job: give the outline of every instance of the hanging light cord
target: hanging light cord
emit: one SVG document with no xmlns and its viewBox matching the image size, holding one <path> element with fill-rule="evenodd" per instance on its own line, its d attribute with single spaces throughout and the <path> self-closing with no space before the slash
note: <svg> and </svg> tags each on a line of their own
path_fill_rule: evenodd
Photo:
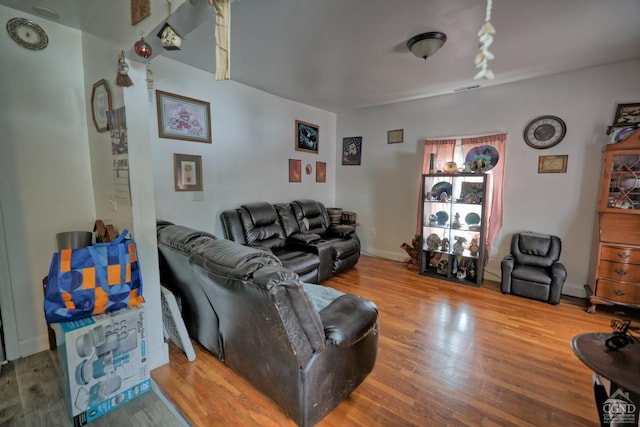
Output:
<svg viewBox="0 0 640 427">
<path fill-rule="evenodd" d="M 488 61 L 494 59 L 494 55 L 488 50 L 489 46 L 493 43 L 493 36 L 496 31 L 492 24 L 490 23 L 492 6 L 492 0 L 487 0 L 486 16 L 485 21 L 478 33 L 480 51 L 475 58 L 475 67 L 482 69 L 475 75 L 474 79 L 479 79 L 492 80 L 495 76 L 493 72 L 488 67 Z"/>
</svg>

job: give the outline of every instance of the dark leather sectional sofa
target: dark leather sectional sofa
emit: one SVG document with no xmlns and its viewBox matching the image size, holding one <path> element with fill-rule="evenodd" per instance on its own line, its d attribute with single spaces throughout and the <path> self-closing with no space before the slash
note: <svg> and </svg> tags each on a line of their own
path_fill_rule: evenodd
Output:
<svg viewBox="0 0 640 427">
<path fill-rule="evenodd" d="M 377 308 L 373 303 L 355 295 L 345 294 L 329 287 L 302 283 L 298 275 L 283 266 L 281 260 L 272 253 L 215 237 L 211 234 L 159 220 L 157 228 L 161 283 L 176 295 L 189 334 L 226 364 L 273 400 L 300 426 L 312 426 L 344 400 L 372 372 L 377 356 L 379 329 Z"/>
<path fill-rule="evenodd" d="M 322 203 L 314 200 L 297 200 L 290 203 L 271 204 L 266 202 L 244 204 L 239 208 L 224 211 L 221 215 L 222 226 L 226 238 L 242 245 L 260 248 L 272 252 L 282 263 L 284 267 L 298 274 L 303 281 L 309 283 L 319 283 L 354 266 L 360 257 L 360 242 L 353 226 L 332 224 L 326 209 Z"/>
</svg>

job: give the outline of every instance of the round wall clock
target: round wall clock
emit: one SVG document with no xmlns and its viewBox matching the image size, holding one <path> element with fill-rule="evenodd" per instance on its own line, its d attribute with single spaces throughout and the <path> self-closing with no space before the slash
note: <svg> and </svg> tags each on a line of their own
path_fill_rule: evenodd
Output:
<svg viewBox="0 0 640 427">
<path fill-rule="evenodd" d="M 535 149 L 545 149 L 550 148 L 560 143 L 565 136 L 566 132 L 566 125 L 564 121 L 558 117 L 554 116 L 546 115 L 534 119 L 525 127 L 524 134 L 525 143 Z"/>
<path fill-rule="evenodd" d="M 91 96 L 92 117 L 95 127 L 98 132 L 104 132 L 108 130 L 108 122 L 107 111 L 112 109 L 111 93 L 109 88 L 108 83 L 105 79 L 102 79 L 93 85 L 92 98 Z"/>
<path fill-rule="evenodd" d="M 45 31 L 37 24 L 27 19 L 21 18 L 13 18 L 8 21 L 6 27 L 11 38 L 20 45 L 28 49 L 35 50 L 43 50 L 48 44 L 48 37 Z"/>
</svg>

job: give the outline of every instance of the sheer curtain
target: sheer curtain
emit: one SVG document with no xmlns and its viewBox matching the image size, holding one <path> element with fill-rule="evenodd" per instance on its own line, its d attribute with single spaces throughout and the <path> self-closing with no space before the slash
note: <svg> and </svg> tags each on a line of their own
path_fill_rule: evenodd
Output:
<svg viewBox="0 0 640 427">
<path fill-rule="evenodd" d="M 496 134 L 470 138 L 462 138 L 461 141 L 463 152 L 467 153 L 475 147 L 486 145 L 493 146 L 497 151 L 499 156 L 499 160 L 495 166 L 486 173 L 487 177 L 486 191 L 485 210 L 486 219 L 485 224 L 485 266 L 491 253 L 492 244 L 502 226 L 503 216 L 503 181 L 505 157 L 506 133 Z"/>
<path fill-rule="evenodd" d="M 425 140 L 425 146 L 422 171 L 422 175 L 429 173 L 430 161 L 430 156 L 433 152 L 435 156 L 434 165 L 434 169 L 438 169 L 438 165 L 444 165 L 444 163 L 454 160 L 455 147 L 456 143 L 456 139 L 436 139 L 432 140 Z M 416 226 L 416 235 L 422 234 L 420 229 L 422 210 L 422 205 L 424 198 L 423 180 L 420 176 L 418 208 Z"/>
</svg>

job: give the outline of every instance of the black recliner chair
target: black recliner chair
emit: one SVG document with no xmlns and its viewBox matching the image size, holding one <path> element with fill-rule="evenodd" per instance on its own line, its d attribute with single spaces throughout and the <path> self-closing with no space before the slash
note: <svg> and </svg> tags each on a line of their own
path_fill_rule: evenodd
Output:
<svg viewBox="0 0 640 427">
<path fill-rule="evenodd" d="M 511 254 L 506 256 L 501 263 L 502 276 L 501 289 L 502 293 L 508 293 L 544 301 L 554 305 L 559 303 L 562 289 L 567 277 L 567 272 L 565 266 L 559 262 L 561 251 L 561 239 L 556 236 L 531 232 L 513 234 L 511 244 Z"/>
</svg>

